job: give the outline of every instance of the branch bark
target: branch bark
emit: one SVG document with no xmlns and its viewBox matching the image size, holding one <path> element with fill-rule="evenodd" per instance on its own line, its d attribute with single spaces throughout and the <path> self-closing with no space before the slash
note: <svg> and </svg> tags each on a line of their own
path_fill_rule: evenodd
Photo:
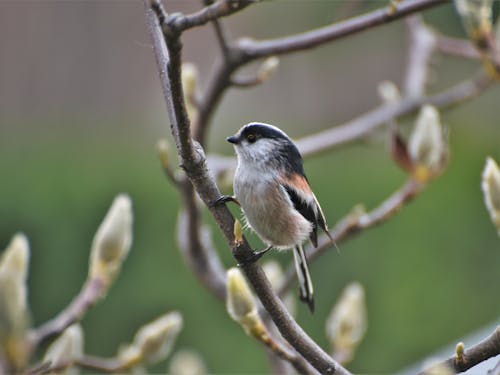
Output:
<svg viewBox="0 0 500 375">
<path fill-rule="evenodd" d="M 464 352 L 463 357 L 459 361 L 455 355 L 441 362 L 436 363 L 425 369 L 417 375 L 424 375 L 433 373 L 433 369 L 440 368 L 447 368 L 451 370 L 455 373 L 460 373 L 465 371 L 488 359 L 496 356 L 500 354 L 500 325 L 493 333 L 482 341 L 468 349 Z"/>
</svg>

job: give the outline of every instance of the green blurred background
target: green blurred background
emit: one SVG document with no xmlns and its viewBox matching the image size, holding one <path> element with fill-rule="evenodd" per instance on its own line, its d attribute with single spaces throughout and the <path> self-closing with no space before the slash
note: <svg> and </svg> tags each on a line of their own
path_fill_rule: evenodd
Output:
<svg viewBox="0 0 500 375">
<path fill-rule="evenodd" d="M 175 347 L 195 349 L 202 355 L 212 373 L 265 373 L 270 370 L 262 348 L 228 317 L 223 305 L 198 284 L 178 252 L 174 232 L 180 197 L 163 175 L 153 147 L 158 139 L 169 135 L 169 125 L 140 1 L 70 2 L 34 2 L 0 2 L 0 249 L 5 247 L 15 232 L 22 231 L 29 237 L 32 253 L 29 297 L 35 326 L 47 320 L 67 305 L 86 279 L 90 243 L 115 194 L 129 192 L 134 204 L 134 238 L 132 251 L 108 297 L 89 312 L 83 321 L 87 353 L 112 356 L 120 344 L 129 341 L 142 324 L 169 310 L 180 310 L 186 323 Z M 499 318 L 500 302 L 498 296 L 499 240 L 485 209 L 480 188 L 480 174 L 488 155 L 500 160 L 500 129 L 497 122 L 500 91 L 496 86 L 477 99 L 442 114 L 450 130 L 451 160 L 448 170 L 419 197 L 383 226 L 372 229 L 331 251 L 311 266 L 317 293 L 317 312 L 312 316 L 300 305 L 297 320 L 324 347 L 328 346 L 324 333 L 325 319 L 343 287 L 356 279 L 366 287 L 369 328 L 351 368 L 352 372 L 391 373 Z M 208 150 L 232 156 L 233 150 L 224 140 L 246 122 L 257 120 L 278 124 L 294 138 L 336 125 L 372 108 L 379 102 L 375 88 L 382 79 L 402 83 L 406 53 L 405 23 L 398 21 L 308 52 L 282 57 L 279 70 L 268 83 L 250 90 L 230 90 L 215 115 Z M 405 176 L 390 159 L 386 132 L 382 130 L 369 139 L 306 161 L 306 170 L 331 226 L 359 202 L 371 208 L 404 183 Z M 226 21 L 234 36 L 272 37 L 317 27 L 388 3 L 384 1 L 273 1 L 254 5 Z M 185 33 L 185 59 L 198 65 L 204 85 L 219 51 L 210 26 Z M 480 67 L 479 63 L 436 56 L 432 65 L 429 90 L 433 92 L 475 73 Z M 451 4 L 425 13 L 426 21 L 448 35 L 464 36 Z M 199 1 L 166 1 L 167 11 L 193 11 L 199 7 Z M 235 265 L 227 246 L 215 230 L 219 251 L 227 267 Z M 288 265 L 288 253 L 268 256 Z M 154 370 L 166 371 L 164 363 Z"/>
</svg>

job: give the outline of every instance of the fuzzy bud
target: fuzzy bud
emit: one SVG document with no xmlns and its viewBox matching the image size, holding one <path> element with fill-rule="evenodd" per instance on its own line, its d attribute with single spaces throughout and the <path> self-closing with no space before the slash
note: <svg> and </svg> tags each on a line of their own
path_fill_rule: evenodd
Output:
<svg viewBox="0 0 500 375">
<path fill-rule="evenodd" d="M 94 238 L 92 246 L 90 261 L 90 278 L 101 278 L 109 282 L 113 281 L 119 272 L 122 264 L 129 252 L 132 241 L 132 224 L 133 218 L 131 198 L 128 195 L 122 194 L 115 198 L 112 205 L 100 226 Z"/>
<path fill-rule="evenodd" d="M 349 362 L 354 356 L 355 351 L 363 339 L 367 326 L 365 299 L 365 294 L 364 289 L 361 284 L 354 282 L 346 287 L 339 299 L 333 308 L 326 322 L 326 333 L 331 345 L 334 354 L 340 362 L 345 363 Z"/>
<path fill-rule="evenodd" d="M 69 367 L 62 373 L 67 374 L 78 374 L 79 372 L 77 367 L 71 366 L 72 362 L 82 357 L 83 353 L 84 337 L 82 327 L 78 324 L 73 324 L 64 331 L 49 347 L 43 359 L 43 362 L 50 362 L 50 367 L 55 367 L 66 364 Z"/>
<path fill-rule="evenodd" d="M 227 286 L 226 307 L 228 312 L 232 319 L 240 323 L 248 334 L 259 337 L 265 330 L 263 323 L 258 313 L 256 301 L 244 277 L 239 269 L 235 268 L 232 268 L 227 271 Z"/>
<path fill-rule="evenodd" d="M 427 182 L 433 177 L 437 176 L 442 172 L 447 161 L 448 153 L 447 143 L 445 137 L 440 121 L 439 113 L 435 107 L 426 104 L 421 110 L 409 139 L 408 150 L 409 154 L 414 166 L 414 173 L 416 178 L 421 182 Z"/>
<path fill-rule="evenodd" d="M 197 67 L 192 63 L 182 63 L 181 74 L 181 79 L 184 93 L 184 97 L 186 105 L 186 109 L 192 121 L 197 115 L 198 110 L 197 107 L 198 85 L 199 79 L 199 73 Z"/>
<path fill-rule="evenodd" d="M 175 353 L 170 360 L 169 373 L 179 375 L 203 375 L 208 373 L 206 366 L 202 358 L 197 352 L 189 350 L 182 350 Z"/>
<path fill-rule="evenodd" d="M 134 339 L 132 346 L 139 350 L 144 361 L 150 364 L 164 360 L 170 353 L 176 339 L 183 326 L 183 319 L 181 314 L 175 311 L 164 315 L 139 329 Z"/>
<path fill-rule="evenodd" d="M 24 334 L 29 325 L 29 315 L 27 297 L 28 292 L 27 285 L 27 280 L 30 254 L 28 240 L 24 234 L 16 234 L 0 258 L 0 347 L 4 348 L 6 357 L 13 367 L 18 369 L 23 367 L 26 363 L 28 359 L 29 351 L 24 338 Z"/>
<path fill-rule="evenodd" d="M 488 157 L 486 161 L 486 164 L 482 174 L 482 181 L 481 186 L 483 191 L 485 204 L 490 215 L 492 222 L 496 226 L 499 236 L 500 234 L 500 170 L 497 163 L 492 158 Z"/>
<path fill-rule="evenodd" d="M 390 81 L 384 81 L 380 82 L 377 89 L 378 89 L 378 93 L 383 102 L 387 104 L 393 104 L 398 102 L 401 98 L 400 92 L 398 88 L 394 82 Z"/>
<path fill-rule="evenodd" d="M 279 58 L 275 56 L 271 56 L 271 57 L 266 58 L 262 64 L 261 65 L 257 73 L 258 78 L 260 82 L 263 82 L 269 79 L 277 70 L 279 66 Z"/>
<path fill-rule="evenodd" d="M 470 38 L 480 50 L 486 50 L 488 45 L 487 38 L 488 38 L 492 28 L 492 0 L 454 0 L 455 8 L 460 16 L 466 32 Z"/>
</svg>

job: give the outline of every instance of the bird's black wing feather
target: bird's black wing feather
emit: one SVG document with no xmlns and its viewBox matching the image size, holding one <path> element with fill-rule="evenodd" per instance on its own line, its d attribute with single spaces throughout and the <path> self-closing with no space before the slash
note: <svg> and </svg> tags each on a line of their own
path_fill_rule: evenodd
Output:
<svg viewBox="0 0 500 375">
<path fill-rule="evenodd" d="M 317 236 L 318 218 L 316 213 L 313 207 L 302 199 L 294 188 L 288 185 L 283 185 L 293 204 L 295 209 L 306 219 L 313 225 L 312 230 L 310 236 L 311 241 L 316 248 L 317 245 Z"/>
</svg>

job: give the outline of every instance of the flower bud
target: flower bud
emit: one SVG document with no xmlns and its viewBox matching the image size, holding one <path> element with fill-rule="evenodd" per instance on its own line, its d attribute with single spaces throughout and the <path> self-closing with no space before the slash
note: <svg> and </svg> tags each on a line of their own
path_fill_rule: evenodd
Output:
<svg viewBox="0 0 500 375">
<path fill-rule="evenodd" d="M 367 325 L 365 298 L 365 293 L 361 284 L 354 282 L 346 287 L 339 299 L 333 308 L 326 322 L 326 334 L 331 344 L 332 350 L 337 359 L 343 363 L 349 362 L 352 358 L 366 331 Z"/>
<path fill-rule="evenodd" d="M 269 79 L 277 70 L 279 66 L 279 58 L 275 56 L 271 56 L 267 58 L 266 58 L 262 64 L 261 65 L 257 73 L 258 78 L 260 82 L 263 82 Z"/>
<path fill-rule="evenodd" d="M 259 337 L 266 330 L 258 313 L 256 302 L 254 297 L 244 277 L 239 269 L 235 268 L 232 268 L 227 271 L 227 288 L 226 307 L 228 312 L 232 319 L 240 323 L 248 334 Z"/>
<path fill-rule="evenodd" d="M 409 138 L 408 151 L 414 166 L 414 173 L 416 178 L 421 182 L 428 182 L 431 178 L 440 174 L 444 168 L 447 160 L 448 153 L 448 149 L 445 137 L 440 121 L 439 113 L 435 107 L 426 104 L 421 110 L 418 117 L 414 128 Z"/>
<path fill-rule="evenodd" d="M 143 360 L 151 364 L 164 360 L 169 354 L 178 335 L 182 328 L 183 324 L 182 314 L 174 311 L 164 315 L 139 329 L 134 339 L 132 346 L 136 348 L 140 351 Z"/>
<path fill-rule="evenodd" d="M 78 368 L 71 365 L 73 361 L 80 359 L 83 355 L 83 345 L 84 337 L 82 327 L 78 324 L 73 324 L 64 331 L 49 347 L 43 359 L 43 363 L 50 362 L 50 367 L 55 367 L 63 365 L 67 365 L 68 367 L 64 373 L 67 374 L 75 374 L 79 373 Z"/>
<path fill-rule="evenodd" d="M 28 274 L 29 258 L 30 254 L 28 241 L 24 234 L 16 234 L 0 258 L 0 347 L 4 348 L 7 359 L 12 366 L 17 369 L 22 368 L 28 360 L 29 350 L 24 339 L 24 334 L 29 324 L 29 315 L 27 297 L 28 292 L 26 283 Z"/>
<path fill-rule="evenodd" d="M 198 110 L 197 107 L 197 103 L 199 75 L 196 65 L 187 62 L 182 64 L 181 73 L 181 78 L 186 106 L 187 112 L 192 121 L 197 115 Z"/>
<path fill-rule="evenodd" d="M 454 1 L 457 12 L 460 16 L 466 32 L 470 38 L 480 50 L 486 50 L 488 45 L 487 38 L 488 38 L 492 28 L 492 0 L 456 0 Z"/>
<path fill-rule="evenodd" d="M 377 89 L 378 89 L 378 93 L 383 102 L 387 104 L 393 104 L 398 102 L 401 98 L 400 92 L 398 88 L 394 82 L 390 81 L 384 81 L 380 82 Z"/>
<path fill-rule="evenodd" d="M 482 182 L 481 184 L 484 196 L 484 201 L 493 223 L 496 227 L 499 235 L 500 235 L 500 170 L 496 162 L 492 158 L 488 157 L 486 161 L 486 164 L 482 174 Z"/>
<path fill-rule="evenodd" d="M 197 352 L 189 350 L 182 350 L 175 353 L 170 360 L 169 373 L 179 375 L 202 375 L 208 373 L 206 366 L 202 358 Z"/>
<path fill-rule="evenodd" d="M 239 220 L 235 218 L 233 229 L 234 238 L 235 244 L 236 246 L 240 246 L 243 242 L 243 229 Z"/>
<path fill-rule="evenodd" d="M 165 168 L 169 168 L 170 164 L 169 159 L 169 145 L 168 140 L 163 138 L 163 139 L 158 140 L 157 144 L 156 146 L 159 157 L 163 167 Z"/>
<path fill-rule="evenodd" d="M 117 196 L 95 235 L 92 246 L 90 261 L 90 277 L 94 278 L 98 277 L 110 282 L 117 276 L 124 260 L 128 256 L 132 241 L 132 223 L 133 219 L 132 204 L 129 196 L 124 194 Z"/>
</svg>

